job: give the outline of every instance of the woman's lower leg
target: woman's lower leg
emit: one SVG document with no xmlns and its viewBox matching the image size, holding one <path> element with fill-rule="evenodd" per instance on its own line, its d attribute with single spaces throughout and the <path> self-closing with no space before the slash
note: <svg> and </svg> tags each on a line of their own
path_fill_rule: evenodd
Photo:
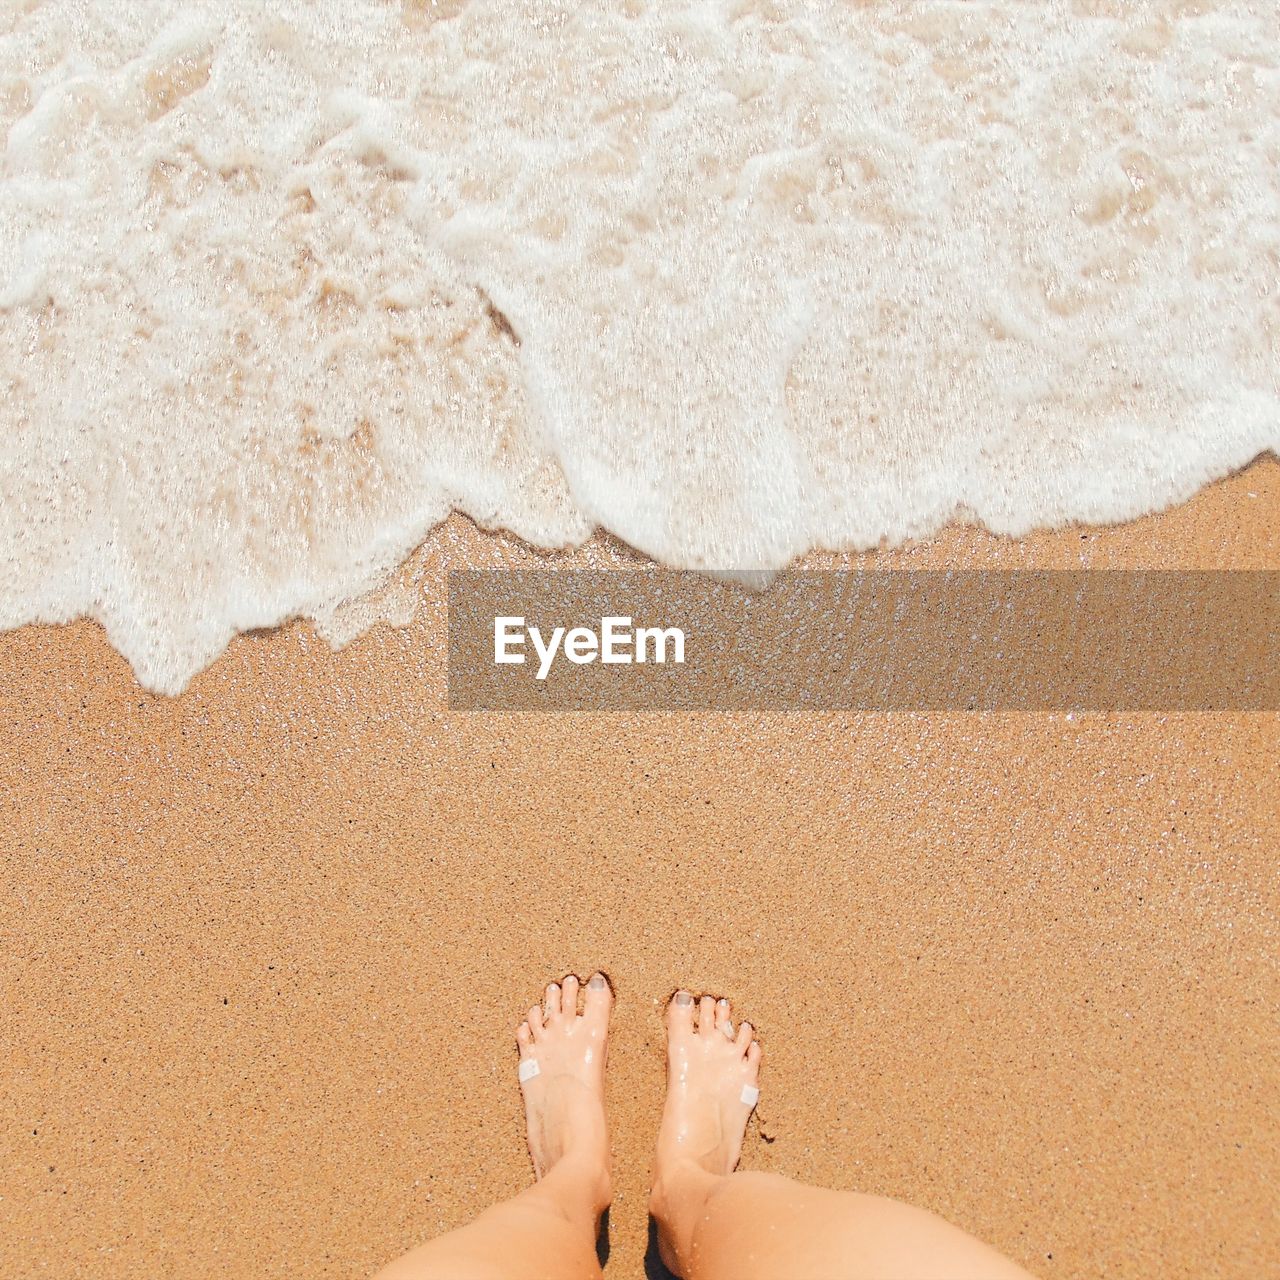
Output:
<svg viewBox="0 0 1280 1280">
<path fill-rule="evenodd" d="M 595 1248 L 600 1219 L 610 1200 L 609 1153 L 604 1111 L 604 1069 L 612 994 L 604 977 L 596 974 L 583 993 L 584 1012 L 578 1013 L 579 983 L 573 975 L 547 988 L 544 1004 L 534 1006 L 517 1031 L 528 1140 L 537 1178 L 535 1185 L 480 1214 L 473 1222 L 416 1248 L 379 1273 L 377 1280 L 597 1280 L 601 1274 Z"/>
<path fill-rule="evenodd" d="M 888 1198 L 814 1188 L 770 1173 L 734 1172 L 754 1098 L 760 1055 L 749 1023 L 735 1030 L 727 1002 L 704 999 L 698 1003 L 681 991 L 668 1008 L 668 1095 L 660 1131 L 650 1205 L 667 1267 L 687 1280 L 772 1280 L 781 1275 L 818 1280 L 1027 1280 L 1027 1273 L 978 1240 L 931 1213 Z"/>
</svg>

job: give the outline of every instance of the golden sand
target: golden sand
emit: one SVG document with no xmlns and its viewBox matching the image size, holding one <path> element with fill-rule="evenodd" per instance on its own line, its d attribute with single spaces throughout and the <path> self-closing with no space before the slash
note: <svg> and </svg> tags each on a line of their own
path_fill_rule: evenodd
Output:
<svg viewBox="0 0 1280 1280">
<path fill-rule="evenodd" d="M 1 1025 L 6 1061 L 0 1092 L 0 1277 L 356 1277 L 528 1181 L 511 1031 L 543 982 L 603 966 L 620 994 L 609 1084 L 618 1193 L 612 1213 L 609 1275 L 641 1274 L 647 1169 L 662 1087 L 661 1003 L 678 982 L 728 995 L 760 1028 L 766 1052 L 762 1100 L 743 1164 L 907 1199 L 939 1211 L 1045 1277 L 1260 1277 L 1280 1271 L 1274 1212 L 1280 1169 L 1276 797 L 1280 752 L 1275 715 L 455 715 L 444 706 L 440 606 L 401 630 L 380 626 L 337 654 L 301 625 L 242 638 L 179 699 L 147 695 L 91 623 L 0 636 Z M 1268 459 L 1176 510 L 1114 530 L 1061 530 L 1014 543 L 958 528 L 924 547 L 859 560 L 881 564 L 1280 568 L 1280 464 Z M 626 562 L 628 553 L 602 540 L 572 556 L 543 558 L 455 519 L 417 557 L 424 592 L 439 601 L 450 565 Z"/>
</svg>

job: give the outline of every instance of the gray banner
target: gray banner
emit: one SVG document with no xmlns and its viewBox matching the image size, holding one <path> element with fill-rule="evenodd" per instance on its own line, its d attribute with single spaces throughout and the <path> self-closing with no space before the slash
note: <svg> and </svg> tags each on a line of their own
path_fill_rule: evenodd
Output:
<svg viewBox="0 0 1280 1280">
<path fill-rule="evenodd" d="M 456 571 L 449 574 L 448 700 L 453 709 L 490 711 L 583 710 L 1006 710 L 1259 711 L 1280 709 L 1280 573 L 1207 571 L 976 571 L 784 572 L 771 579 L 735 580 L 657 569 L 650 571 Z"/>
</svg>

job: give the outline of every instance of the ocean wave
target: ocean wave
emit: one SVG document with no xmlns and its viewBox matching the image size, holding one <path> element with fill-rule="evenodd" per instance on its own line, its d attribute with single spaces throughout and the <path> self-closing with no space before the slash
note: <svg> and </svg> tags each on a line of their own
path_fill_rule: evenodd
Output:
<svg viewBox="0 0 1280 1280">
<path fill-rule="evenodd" d="M 0 17 L 0 627 L 95 616 L 149 688 L 177 692 L 239 632 L 301 615 L 320 620 L 379 584 L 451 509 L 547 548 L 576 544 L 601 527 L 665 563 L 694 568 L 777 568 L 812 547 L 859 548 L 925 535 L 957 516 L 1012 534 L 1071 521 L 1110 522 L 1157 510 L 1280 443 L 1280 15 L 1274 6 L 1201 0 L 873 4 L 736 0 L 569 5 L 451 0 L 232 0 L 174 8 L 157 0 L 32 0 Z"/>
</svg>

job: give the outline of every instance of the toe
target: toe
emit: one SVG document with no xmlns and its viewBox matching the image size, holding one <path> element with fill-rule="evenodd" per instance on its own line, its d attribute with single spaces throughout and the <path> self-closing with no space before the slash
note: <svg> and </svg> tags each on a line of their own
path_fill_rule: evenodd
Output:
<svg viewBox="0 0 1280 1280">
<path fill-rule="evenodd" d="M 540 1005 L 533 1005 L 527 1015 L 527 1021 L 531 1030 L 532 1036 L 535 1042 L 539 1039 L 544 1029 L 542 1009 Z"/>
<path fill-rule="evenodd" d="M 546 987 L 544 999 L 546 1014 L 546 1021 L 549 1023 L 557 1020 L 561 1012 L 561 989 L 558 983 L 552 982 Z"/>
<path fill-rule="evenodd" d="M 522 1057 L 533 1048 L 533 1038 L 531 1028 L 527 1021 L 521 1023 L 517 1029 L 516 1034 L 517 1041 L 521 1051 Z"/>
<path fill-rule="evenodd" d="M 703 1035 L 711 1035 L 715 1028 L 715 1002 L 711 996 L 705 995 L 700 999 L 698 1017 L 698 1032 Z"/>
<path fill-rule="evenodd" d="M 717 1029 L 729 1039 L 733 1039 L 734 1033 L 731 1018 L 731 1007 L 728 999 L 722 998 L 716 1002 L 715 1015 L 715 1024 Z"/>
<path fill-rule="evenodd" d="M 694 998 L 688 991 L 679 990 L 674 995 L 668 1005 L 667 1018 L 669 1032 L 673 1034 L 688 1035 L 692 1034 L 694 1029 Z"/>
<path fill-rule="evenodd" d="M 747 1051 L 746 1058 L 752 1077 L 758 1074 L 762 1053 L 760 1045 L 758 1041 L 753 1041 L 750 1045 Z"/>
<path fill-rule="evenodd" d="M 735 1044 L 739 1051 L 745 1054 L 752 1042 L 753 1032 L 753 1026 L 748 1022 L 744 1021 L 738 1029 L 735 1040 Z"/>
<path fill-rule="evenodd" d="M 562 983 L 561 1006 L 564 1016 L 571 1018 L 577 1015 L 579 983 L 576 975 L 570 974 L 565 976 Z"/>
<path fill-rule="evenodd" d="M 584 998 L 584 1016 L 589 1022 L 598 1023 L 602 1026 L 606 1026 L 613 1001 L 613 995 L 607 979 L 604 974 L 597 971 L 589 980 Z"/>
</svg>

